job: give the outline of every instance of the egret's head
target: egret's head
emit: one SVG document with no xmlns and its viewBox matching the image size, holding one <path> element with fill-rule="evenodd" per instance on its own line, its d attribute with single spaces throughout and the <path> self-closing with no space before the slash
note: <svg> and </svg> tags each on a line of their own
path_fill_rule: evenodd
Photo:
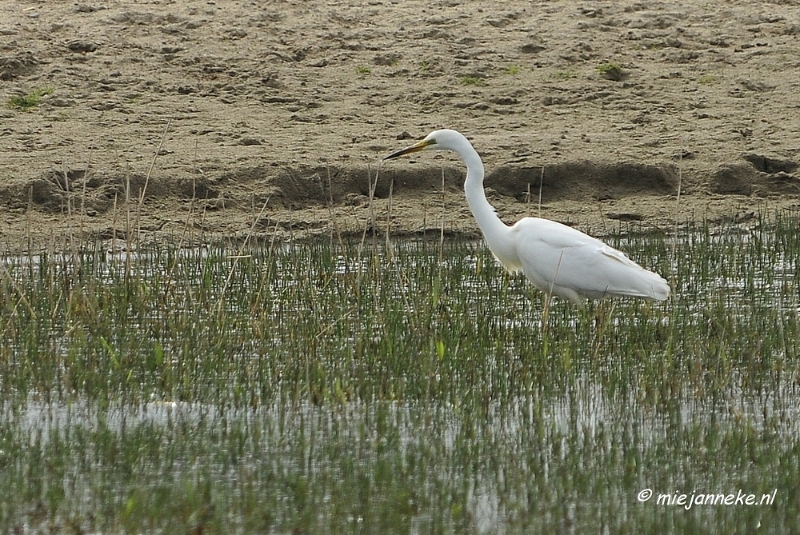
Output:
<svg viewBox="0 0 800 535">
<path fill-rule="evenodd" d="M 431 133 L 422 140 L 408 147 L 392 153 L 384 158 L 384 160 L 396 158 L 400 156 L 428 149 L 441 150 L 457 150 L 464 143 L 468 143 L 465 137 L 455 130 L 438 130 Z"/>
</svg>

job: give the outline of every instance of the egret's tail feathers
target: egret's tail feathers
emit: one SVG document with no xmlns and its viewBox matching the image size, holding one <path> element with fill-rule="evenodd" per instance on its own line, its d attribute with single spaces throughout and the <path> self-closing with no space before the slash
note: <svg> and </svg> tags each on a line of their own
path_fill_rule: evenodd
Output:
<svg viewBox="0 0 800 535">
<path fill-rule="evenodd" d="M 623 296 L 636 297 L 664 301 L 669 297 L 671 290 L 667 281 L 657 274 L 643 269 L 633 277 L 629 284 L 622 288 L 609 288 L 608 295 L 613 296 Z"/>
<path fill-rule="evenodd" d="M 669 285 L 664 279 L 659 277 L 661 279 L 659 284 L 652 286 L 653 295 L 653 299 L 660 301 L 664 301 L 669 297 L 671 290 Z"/>
</svg>

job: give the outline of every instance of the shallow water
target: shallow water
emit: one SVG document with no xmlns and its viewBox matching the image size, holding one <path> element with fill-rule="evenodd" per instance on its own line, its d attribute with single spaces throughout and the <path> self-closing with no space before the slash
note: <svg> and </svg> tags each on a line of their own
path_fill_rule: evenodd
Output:
<svg viewBox="0 0 800 535">
<path fill-rule="evenodd" d="M 335 526 L 352 529 L 360 524 L 383 530 L 415 533 L 457 530 L 461 524 L 477 533 L 511 533 L 530 529 L 588 531 L 595 520 L 617 527 L 644 525 L 656 529 L 665 506 L 635 503 L 638 489 L 660 486 L 655 492 L 727 492 L 753 469 L 737 465 L 740 453 L 721 446 L 740 438 L 737 430 L 744 425 L 746 437 L 779 437 L 788 444 L 800 439 L 798 410 L 789 385 L 784 385 L 780 401 L 747 397 L 726 399 L 723 411 L 706 402 L 685 401 L 669 415 L 658 415 L 604 398 L 602 386 L 584 378 L 565 398 L 550 399 L 537 395 L 487 405 L 480 415 L 451 404 L 350 402 L 326 408 L 308 404 L 228 410 L 196 403 L 152 402 L 135 407 L 122 405 L 100 409 L 83 400 L 66 405 L 31 401 L 20 412 L 3 411 L 0 429 L 25 443 L 26 452 L 14 456 L 33 465 L 40 457 L 60 460 L 38 476 L 63 489 L 72 518 L 91 517 L 103 503 L 116 502 L 123 511 L 133 495 L 161 490 L 171 499 L 185 500 L 186 487 L 204 481 L 224 494 L 218 506 L 230 507 L 243 518 L 258 512 L 247 508 L 246 492 L 258 503 L 272 493 L 273 525 L 297 522 L 312 531 Z M 759 474 L 755 481 L 745 477 L 748 492 L 759 493 L 780 483 L 774 474 Z M 711 524 L 742 517 L 741 512 L 701 511 Z M 631 482 L 628 463 L 639 456 L 645 473 Z M 296 510 L 309 500 L 308 518 L 299 521 Z M 399 500 L 408 500 L 404 514 L 394 514 Z M 720 472 L 703 475 L 709 461 Z M 336 517 L 339 506 L 351 512 L 345 517 Z M 244 525 L 234 522 L 235 532 L 248 532 Z M 24 495 L 33 486 L 30 482 L 19 486 Z M 691 489 L 681 486 L 681 477 L 688 478 Z M 790 489 L 777 487 L 783 500 Z M 160 523 L 167 529 L 173 522 L 165 518 Z M 303 482 L 302 498 L 294 487 Z M 376 517 L 375 507 L 388 509 Z M 132 476 L 135 490 L 126 483 Z M 678 445 L 686 439 L 697 443 Z"/>
<path fill-rule="evenodd" d="M 201 252 L 160 249 L 140 252 L 127 266 L 88 254 L 68 262 L 37 259 L 36 270 L 12 258 L 4 259 L 15 284 L 4 281 L 0 435 L 0 527 L 3 531 L 182 532 L 553 533 L 662 533 L 749 532 L 792 533 L 800 529 L 795 483 L 800 480 L 798 394 L 796 275 L 800 250 L 790 240 L 794 222 L 783 220 L 740 238 L 733 234 L 724 240 L 701 231 L 677 245 L 673 263 L 663 236 L 633 236 L 618 244 L 639 262 L 660 270 L 673 284 L 674 296 L 665 303 L 606 301 L 579 307 L 555 301 L 548 318 L 541 316 L 542 298 L 520 278 L 506 276 L 479 243 L 394 243 L 391 250 L 314 244 L 275 248 L 255 244 L 243 257 L 223 246 Z M 770 505 L 699 505 L 689 508 L 658 502 L 658 495 L 739 492 L 759 495 L 775 491 Z M 656 495 L 645 502 L 638 498 L 648 488 Z"/>
</svg>

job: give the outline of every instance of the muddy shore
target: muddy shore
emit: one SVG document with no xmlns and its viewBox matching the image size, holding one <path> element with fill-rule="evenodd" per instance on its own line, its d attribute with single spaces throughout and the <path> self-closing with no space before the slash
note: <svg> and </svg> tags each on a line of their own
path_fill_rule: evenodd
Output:
<svg viewBox="0 0 800 535">
<path fill-rule="evenodd" d="M 491 9 L 481 2 L 320 1 L 251 3 L 197 1 L 62 3 L 13 0 L 0 21 L 0 211 L 4 248 L 45 247 L 71 236 L 149 240 L 190 235 L 210 239 L 256 233 L 284 239 L 335 232 L 360 232 L 369 225 L 401 235 L 439 231 L 476 237 L 478 231 L 462 196 L 463 167 L 453 155 L 425 153 L 379 165 L 382 156 L 444 126 L 468 135 L 485 162 L 487 195 L 507 223 L 536 213 L 599 234 L 630 224 L 645 228 L 672 228 L 677 220 L 748 221 L 757 211 L 798 207 L 800 143 L 800 13 L 795 2 L 507 2 Z"/>
</svg>

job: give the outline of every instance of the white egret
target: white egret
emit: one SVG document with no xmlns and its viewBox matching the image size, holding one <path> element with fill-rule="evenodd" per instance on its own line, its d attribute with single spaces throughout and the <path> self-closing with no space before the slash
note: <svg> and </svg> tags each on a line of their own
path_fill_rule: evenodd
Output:
<svg viewBox="0 0 800 535">
<path fill-rule="evenodd" d="M 641 267 L 623 253 L 584 233 L 563 224 L 542 218 L 526 217 L 511 226 L 504 224 L 486 198 L 483 186 L 484 168 L 480 157 L 468 140 L 460 132 L 445 129 L 432 132 L 420 142 L 386 156 L 384 160 L 427 149 L 453 151 L 461 157 L 468 168 L 464 187 L 467 201 L 487 244 L 496 258 L 512 273 L 522 271 L 534 286 L 548 295 L 554 295 L 581 304 L 585 298 L 596 299 L 607 297 L 632 297 L 659 300 L 666 300 L 671 289 L 662 277 Z"/>
</svg>

